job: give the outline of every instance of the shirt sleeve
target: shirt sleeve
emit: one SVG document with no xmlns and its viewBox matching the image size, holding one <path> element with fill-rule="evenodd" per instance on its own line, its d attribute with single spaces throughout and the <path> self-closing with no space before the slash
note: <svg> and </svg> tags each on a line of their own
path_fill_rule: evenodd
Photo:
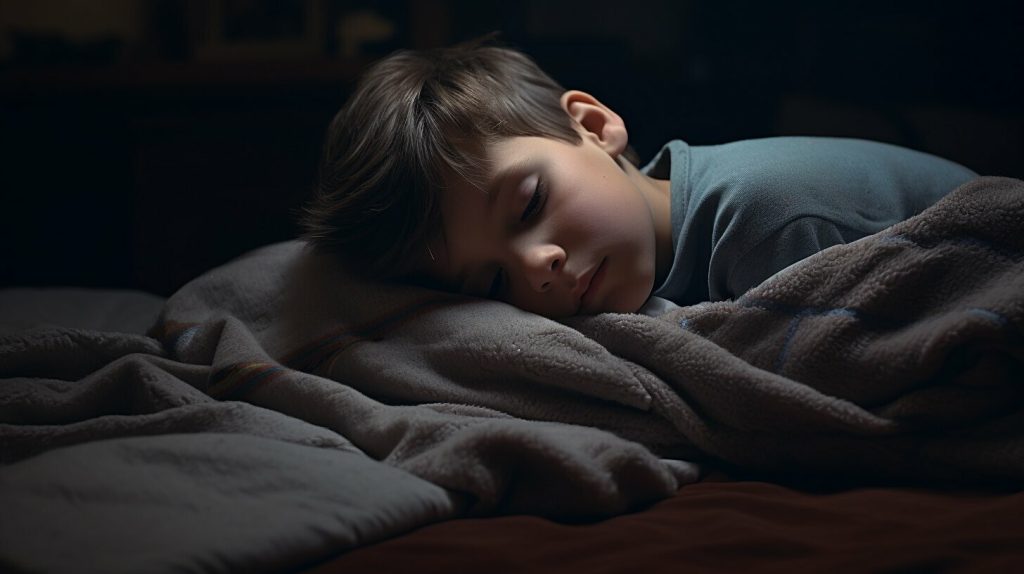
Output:
<svg viewBox="0 0 1024 574">
<path fill-rule="evenodd" d="M 676 240 L 674 266 L 680 278 L 670 274 L 665 283 L 676 291 L 667 295 L 685 304 L 703 300 L 722 300 L 738 297 L 780 270 L 833 245 L 847 243 L 872 234 L 922 212 L 958 186 L 977 176 L 969 169 L 933 155 L 884 143 L 842 138 L 781 137 L 690 148 L 685 203 L 677 207 L 673 188 L 673 223 Z"/>
<path fill-rule="evenodd" d="M 726 279 L 725 284 L 720 286 L 722 292 L 717 294 L 719 299 L 737 298 L 781 270 L 830 246 L 846 243 L 850 233 L 831 221 L 815 217 L 802 217 L 791 222 L 779 229 L 732 262 L 730 269 L 723 275 Z"/>
</svg>

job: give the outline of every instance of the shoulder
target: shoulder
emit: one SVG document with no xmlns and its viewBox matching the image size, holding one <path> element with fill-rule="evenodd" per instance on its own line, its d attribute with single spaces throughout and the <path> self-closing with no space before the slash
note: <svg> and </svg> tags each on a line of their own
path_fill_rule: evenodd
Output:
<svg viewBox="0 0 1024 574">
<path fill-rule="evenodd" d="M 712 294 L 724 299 L 737 297 L 774 274 L 796 262 L 811 256 L 831 246 L 851 242 L 867 235 L 863 230 L 852 228 L 836 221 L 813 216 L 802 216 L 786 222 L 773 229 L 765 229 L 759 239 L 746 242 L 737 242 L 737 250 L 715 261 L 721 268 L 717 275 L 718 284 L 709 284 Z"/>
<path fill-rule="evenodd" d="M 969 169 L 934 155 L 886 143 L 859 139 L 826 137 L 775 137 L 747 140 L 712 146 L 691 147 L 694 167 L 694 177 L 703 180 L 703 185 L 732 184 L 739 187 L 770 188 L 801 186 L 819 188 L 839 188 L 868 185 L 883 186 L 922 176 L 932 179 L 967 179 L 976 175 Z"/>
<path fill-rule="evenodd" d="M 691 148 L 693 171 L 691 178 L 695 196 L 713 201 L 720 213 L 733 216 L 774 214 L 776 224 L 804 216 L 844 220 L 854 211 L 872 220 L 887 221 L 904 218 L 922 209 L 973 176 L 973 172 L 954 163 L 928 154 L 885 143 L 844 138 L 806 137 L 778 137 Z"/>
<path fill-rule="evenodd" d="M 880 163 L 888 163 L 900 155 L 913 152 L 896 146 L 863 140 L 819 137 L 777 137 L 741 141 L 712 146 L 701 146 L 692 148 L 695 176 L 714 182 L 727 182 L 757 187 L 775 187 L 802 182 L 822 182 L 877 168 Z"/>
</svg>

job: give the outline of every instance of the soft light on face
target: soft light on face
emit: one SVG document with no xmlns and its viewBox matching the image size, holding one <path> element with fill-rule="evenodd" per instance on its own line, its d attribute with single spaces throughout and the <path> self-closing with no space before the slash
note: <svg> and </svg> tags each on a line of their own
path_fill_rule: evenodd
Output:
<svg viewBox="0 0 1024 574">
<path fill-rule="evenodd" d="M 655 279 L 655 218 L 648 200 L 613 157 L 588 138 L 578 145 L 541 137 L 514 137 L 489 146 L 485 150 L 493 168 L 486 191 L 462 181 L 450 182 L 442 197 L 443 245 L 433 249 L 435 260 L 429 263 L 428 275 L 449 288 L 464 293 L 503 300 L 525 310 L 552 317 L 603 312 L 635 312 L 650 295 Z"/>
</svg>

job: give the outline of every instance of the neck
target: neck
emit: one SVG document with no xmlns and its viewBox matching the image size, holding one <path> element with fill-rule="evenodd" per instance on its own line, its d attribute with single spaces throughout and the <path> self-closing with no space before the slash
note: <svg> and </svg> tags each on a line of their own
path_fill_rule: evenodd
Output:
<svg viewBox="0 0 1024 574">
<path fill-rule="evenodd" d="M 636 187 L 643 195 L 651 211 L 655 230 L 656 252 L 656 260 L 655 285 L 661 284 L 667 274 L 673 261 L 674 251 L 671 230 L 671 189 L 670 180 L 663 180 L 650 177 L 641 172 L 633 165 L 620 157 L 621 165 Z"/>
</svg>

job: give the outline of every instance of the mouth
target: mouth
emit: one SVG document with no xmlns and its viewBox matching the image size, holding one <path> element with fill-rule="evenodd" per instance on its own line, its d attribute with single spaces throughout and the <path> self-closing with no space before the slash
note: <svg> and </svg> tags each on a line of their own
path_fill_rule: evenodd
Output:
<svg viewBox="0 0 1024 574">
<path fill-rule="evenodd" d="M 604 258 L 596 267 L 581 277 L 580 283 L 582 290 L 579 300 L 581 309 L 589 303 L 594 297 L 603 277 L 606 266 L 607 258 Z"/>
</svg>

